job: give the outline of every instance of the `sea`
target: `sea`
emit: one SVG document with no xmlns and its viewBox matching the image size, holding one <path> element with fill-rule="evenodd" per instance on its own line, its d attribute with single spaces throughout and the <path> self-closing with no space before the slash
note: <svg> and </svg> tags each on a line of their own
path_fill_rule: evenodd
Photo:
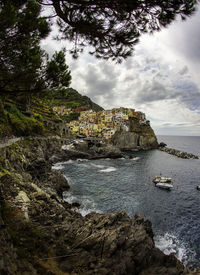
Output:
<svg viewBox="0 0 200 275">
<path fill-rule="evenodd" d="M 200 159 L 181 159 L 158 150 L 148 150 L 150 151 L 132 152 L 125 152 L 123 158 L 117 159 L 109 159 L 87 160 L 82 159 L 72 160 L 54 165 L 53 169 L 61 169 L 64 175 L 68 180 L 71 187 L 70 191 L 64 193 L 64 199 L 68 202 L 79 202 L 82 206 L 77 210 L 84 216 L 91 212 L 108 213 L 125 210 L 131 218 L 136 214 L 143 214 L 145 219 L 149 219 L 152 223 L 155 244 L 159 248 L 166 254 L 174 253 L 184 264 L 190 268 L 194 268 L 200 265 L 200 192 L 196 188 L 200 183 Z M 168 147 L 177 149 L 200 156 L 200 137 L 196 136 L 158 136 L 158 141 L 166 143 Z M 170 191 L 157 188 L 152 181 L 155 176 L 161 174 L 167 177 L 171 177 L 174 187 Z"/>
</svg>

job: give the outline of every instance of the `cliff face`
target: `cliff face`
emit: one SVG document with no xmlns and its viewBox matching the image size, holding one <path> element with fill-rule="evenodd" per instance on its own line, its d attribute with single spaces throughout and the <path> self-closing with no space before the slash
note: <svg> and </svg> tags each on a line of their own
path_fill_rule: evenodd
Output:
<svg viewBox="0 0 200 275">
<path fill-rule="evenodd" d="M 158 144 L 157 139 L 153 130 L 150 125 L 146 124 L 140 124 L 138 120 L 137 119 L 134 119 L 130 120 L 130 129 L 128 132 L 124 131 L 120 131 L 116 132 L 112 139 L 112 143 L 116 146 L 123 150 L 146 150 L 156 148 L 158 147 Z"/>
<path fill-rule="evenodd" d="M 72 210 L 74 206 L 62 201 L 62 192 L 68 190 L 69 186 L 66 180 L 59 171 L 51 170 L 52 160 L 68 160 L 71 156 L 65 151 L 60 150 L 64 140 L 58 138 L 46 139 L 35 138 L 20 141 L 0 150 L 0 253 L 0 274 L 82 274 L 87 275 L 92 274 L 114 274 L 118 275 L 122 274 L 159 275 L 186 274 L 187 271 L 174 255 L 166 256 L 154 245 L 151 223 L 140 216 L 136 216 L 132 219 L 123 211 L 111 214 L 102 214 L 92 213 L 84 217 Z M 80 153 L 74 153 L 72 158 L 88 156 Z"/>
</svg>

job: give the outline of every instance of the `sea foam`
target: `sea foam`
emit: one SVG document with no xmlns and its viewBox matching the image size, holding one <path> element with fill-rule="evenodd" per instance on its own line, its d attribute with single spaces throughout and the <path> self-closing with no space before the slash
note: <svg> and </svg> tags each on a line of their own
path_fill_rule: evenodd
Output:
<svg viewBox="0 0 200 275">
<path fill-rule="evenodd" d="M 159 235 L 154 237 L 155 244 L 164 254 L 168 255 L 172 253 L 174 253 L 178 259 L 186 265 L 187 265 L 187 263 L 192 261 L 193 258 L 195 258 L 196 253 L 190 249 L 189 249 L 187 244 L 183 242 L 181 242 L 177 236 L 173 234 L 167 233 L 166 232 L 164 236 Z"/>
<path fill-rule="evenodd" d="M 109 168 L 99 170 L 99 172 L 107 173 L 116 171 L 117 169 L 113 167 L 107 167 Z"/>
<path fill-rule="evenodd" d="M 53 165 L 52 168 L 54 170 L 62 170 L 64 168 L 63 163 L 57 163 Z"/>
</svg>

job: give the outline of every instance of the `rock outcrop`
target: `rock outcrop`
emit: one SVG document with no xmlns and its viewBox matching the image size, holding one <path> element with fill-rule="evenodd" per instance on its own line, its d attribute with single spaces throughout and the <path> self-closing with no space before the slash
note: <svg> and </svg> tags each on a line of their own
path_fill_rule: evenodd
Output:
<svg viewBox="0 0 200 275">
<path fill-rule="evenodd" d="M 30 140 L 26 139 L 1 150 L 0 161 L 0 274 L 7 274 L 69 274 L 100 275 L 113 274 L 120 275 L 124 274 L 157 275 L 187 274 L 187 269 L 177 259 L 173 254 L 166 256 L 154 245 L 151 223 L 139 215 L 131 219 L 124 211 L 110 214 L 102 214 L 92 213 L 84 217 L 73 211 L 73 205 L 63 202 L 61 193 L 69 189 L 67 180 L 63 178 L 59 171 L 51 170 L 52 156 L 63 161 L 69 158 L 67 151 L 60 150 L 64 140 L 57 138 L 36 138 Z"/>
<path fill-rule="evenodd" d="M 157 139 L 153 130 L 150 125 L 146 124 L 139 124 L 138 120 L 134 119 L 130 121 L 130 131 L 120 131 L 116 132 L 112 139 L 112 144 L 117 147 L 118 147 L 122 150 L 133 150 L 137 151 L 142 150 L 146 150 L 153 149 L 158 147 L 158 144 Z"/>
</svg>

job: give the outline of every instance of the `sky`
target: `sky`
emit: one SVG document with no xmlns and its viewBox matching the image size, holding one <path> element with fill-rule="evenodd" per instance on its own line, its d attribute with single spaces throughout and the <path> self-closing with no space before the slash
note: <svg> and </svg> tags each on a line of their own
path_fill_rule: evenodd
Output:
<svg viewBox="0 0 200 275">
<path fill-rule="evenodd" d="M 122 64 L 116 64 L 116 62 L 100 60 L 93 57 L 85 52 L 76 60 L 72 59 L 70 55 L 66 52 L 66 62 L 71 70 L 72 80 L 71 86 L 83 95 L 87 95 L 96 103 L 106 109 L 121 107 L 133 108 L 137 111 L 142 111 L 150 121 L 156 135 L 169 135 L 200 136 L 200 33 L 200 8 L 193 16 L 184 21 L 176 21 L 166 28 L 152 35 L 146 35 L 141 36 L 140 41 L 136 46 L 132 57 L 127 58 Z M 55 31 L 47 39 L 42 42 L 42 46 L 50 55 L 54 52 L 60 50 L 64 45 L 67 49 L 69 46 L 68 42 L 58 42 L 53 39 Z"/>
</svg>

